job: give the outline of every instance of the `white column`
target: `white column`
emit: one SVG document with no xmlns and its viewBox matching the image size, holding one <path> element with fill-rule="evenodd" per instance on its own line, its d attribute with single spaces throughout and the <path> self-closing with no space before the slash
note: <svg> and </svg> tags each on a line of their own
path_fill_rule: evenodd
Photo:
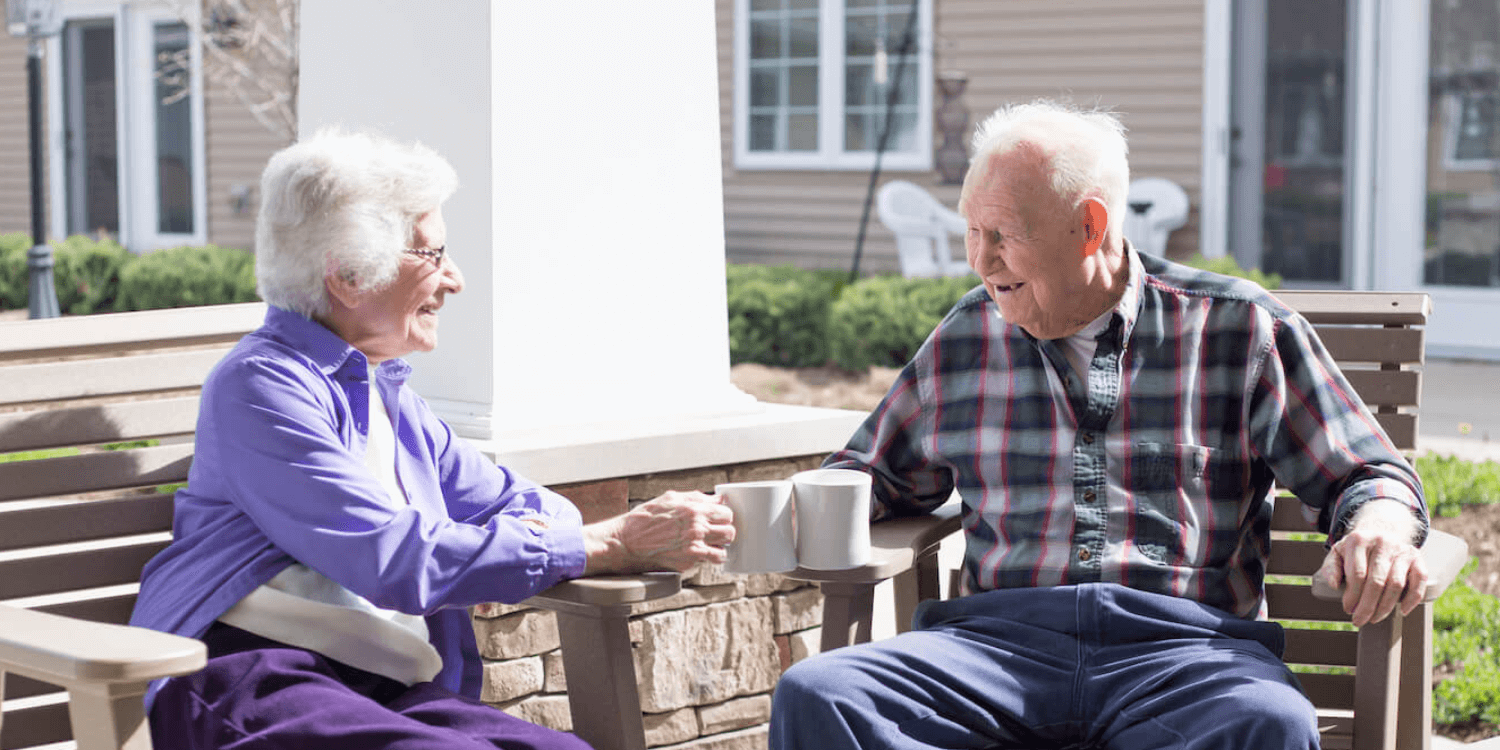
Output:
<svg viewBox="0 0 1500 750">
<path fill-rule="evenodd" d="M 438 351 L 413 357 L 415 388 L 462 434 L 482 441 L 566 426 L 657 424 L 674 419 L 763 412 L 764 408 L 729 383 L 715 6 L 702 0 L 615 1 L 580 3 L 525 0 L 392 0 L 354 5 L 312 0 L 301 5 L 300 132 L 305 135 L 327 124 L 376 129 L 396 138 L 419 140 L 444 154 L 458 170 L 461 188 L 445 207 L 450 251 L 465 273 L 468 288 L 443 309 Z"/>
</svg>

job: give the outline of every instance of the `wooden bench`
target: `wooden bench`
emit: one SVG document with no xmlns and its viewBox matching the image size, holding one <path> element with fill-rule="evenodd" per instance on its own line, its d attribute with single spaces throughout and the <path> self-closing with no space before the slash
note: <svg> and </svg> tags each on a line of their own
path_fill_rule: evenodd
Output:
<svg viewBox="0 0 1500 750">
<path fill-rule="evenodd" d="M 1426 603 L 1405 618 L 1396 616 L 1354 632 L 1333 591 L 1314 585 L 1310 575 L 1321 565 L 1325 552 L 1321 534 L 1313 538 L 1295 499 L 1288 496 L 1276 502 L 1267 594 L 1271 618 L 1288 623 L 1286 662 L 1313 669 L 1298 676 L 1319 713 L 1324 748 L 1364 750 L 1426 750 L 1431 744 L 1432 611 Z M 1403 451 L 1415 451 L 1425 324 L 1432 308 L 1428 296 L 1420 293 L 1285 291 L 1276 294 L 1313 323 L 1326 346 L 1395 444 Z M 826 650 L 870 640 L 874 586 L 894 578 L 898 632 L 906 630 L 918 602 L 939 596 L 938 544 L 961 529 L 958 504 L 950 502 L 931 517 L 898 519 L 872 526 L 873 561 L 862 569 L 834 572 L 800 569 L 789 576 L 819 582 L 825 596 L 822 648 Z M 1464 541 L 1435 530 L 1423 550 L 1433 580 L 1426 594 L 1429 602 L 1446 590 L 1468 557 Z M 1314 629 L 1303 623 L 1334 623 L 1343 630 Z"/>
<path fill-rule="evenodd" d="M 83 750 L 149 747 L 141 697 L 151 679 L 194 672 L 204 663 L 204 648 L 198 641 L 120 625 L 129 619 L 142 566 L 170 541 L 173 484 L 185 482 L 191 460 L 200 386 L 209 370 L 240 337 L 263 322 L 264 305 L 248 304 L 66 318 L 0 325 L 0 454 L 46 450 L 46 457 L 0 463 L 0 677 L 5 702 L 0 717 L 0 748 L 24 748 L 74 739 Z M 575 733 L 601 750 L 644 748 L 644 733 L 626 624 L 630 604 L 678 592 L 677 574 L 589 578 L 562 584 L 527 602 L 557 611 Z"/>
</svg>

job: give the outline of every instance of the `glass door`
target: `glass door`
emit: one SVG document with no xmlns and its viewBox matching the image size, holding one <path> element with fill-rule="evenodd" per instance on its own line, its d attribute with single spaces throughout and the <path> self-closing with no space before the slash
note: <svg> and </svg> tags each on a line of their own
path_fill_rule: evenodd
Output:
<svg viewBox="0 0 1500 750">
<path fill-rule="evenodd" d="M 67 235 L 78 234 L 119 236 L 121 230 L 120 217 L 119 142 L 117 136 L 117 93 L 115 25 L 111 18 L 67 22 L 62 33 L 63 78 L 62 88 L 64 126 L 63 131 L 66 178 L 64 218 Z"/>
<path fill-rule="evenodd" d="M 1351 204 L 1347 194 L 1346 142 L 1350 127 L 1348 50 L 1351 14 L 1348 0 L 1247 0 L 1234 4 L 1231 115 L 1229 250 L 1241 265 L 1281 275 L 1288 286 L 1348 287 L 1350 281 L 1348 222 Z"/>
</svg>

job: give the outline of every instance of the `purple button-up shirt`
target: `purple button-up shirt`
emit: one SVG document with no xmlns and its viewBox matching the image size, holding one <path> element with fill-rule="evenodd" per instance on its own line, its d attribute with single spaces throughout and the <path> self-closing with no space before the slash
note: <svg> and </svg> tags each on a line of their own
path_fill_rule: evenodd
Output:
<svg viewBox="0 0 1500 750">
<path fill-rule="evenodd" d="M 480 662 L 466 607 L 485 601 L 518 602 L 564 579 L 581 575 L 585 564 L 579 512 L 567 499 L 491 463 L 432 414 L 424 401 L 404 385 L 411 368 L 402 360 L 389 360 L 376 367 L 376 385 L 388 407 L 397 442 L 397 470 L 407 498 L 391 497 L 363 463 L 368 431 L 368 364 L 365 356 L 324 327 L 297 314 L 271 307 L 261 328 L 245 337 L 212 371 L 204 385 L 188 486 L 175 494 L 174 542 L 146 565 L 131 624 L 191 637 L 200 637 L 221 614 L 293 562 L 301 562 L 380 607 L 426 616 L 431 642 L 445 661 L 435 683 L 476 698 L 481 684 Z"/>
</svg>

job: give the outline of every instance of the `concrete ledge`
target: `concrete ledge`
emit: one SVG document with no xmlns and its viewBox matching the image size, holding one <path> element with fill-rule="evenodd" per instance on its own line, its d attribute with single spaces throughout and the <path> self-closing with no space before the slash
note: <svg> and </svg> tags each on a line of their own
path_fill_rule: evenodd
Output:
<svg viewBox="0 0 1500 750">
<path fill-rule="evenodd" d="M 472 441 L 486 456 L 536 482 L 550 485 L 832 452 L 842 447 L 867 415 L 856 411 L 763 403 L 752 412 L 689 418 L 675 417 L 653 423 L 638 421 L 533 429 L 498 434 L 493 439 Z"/>
</svg>

